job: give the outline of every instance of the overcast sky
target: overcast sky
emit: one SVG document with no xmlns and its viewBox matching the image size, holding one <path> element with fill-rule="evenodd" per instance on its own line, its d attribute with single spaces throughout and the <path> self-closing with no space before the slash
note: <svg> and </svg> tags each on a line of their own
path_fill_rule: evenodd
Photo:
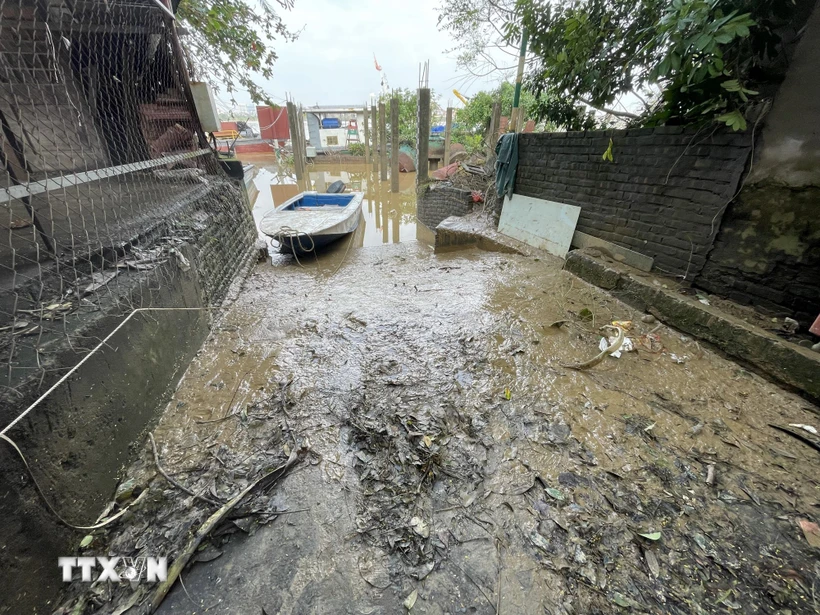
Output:
<svg viewBox="0 0 820 615">
<path fill-rule="evenodd" d="M 374 68 L 373 53 L 387 76 L 391 88 L 418 88 L 419 62 L 430 61 L 430 83 L 443 105 L 451 98 L 455 107 L 461 105 L 451 92 L 454 87 L 467 96 L 477 91 L 493 87 L 499 80 L 498 75 L 487 81 L 464 83 L 464 73 L 457 69 L 454 54 L 445 53 L 454 46 L 448 34 L 437 31 L 437 7 L 447 5 L 445 0 L 295 0 L 295 9 L 282 14 L 292 31 L 304 28 L 297 41 L 290 43 L 277 41 L 276 48 L 279 58 L 274 67 L 274 78 L 266 82 L 260 77 L 260 83 L 275 100 L 284 98 L 287 91 L 303 105 L 328 104 L 365 104 L 370 93 L 379 93 L 381 74 Z M 238 102 L 250 102 L 247 93 L 236 95 Z M 227 96 L 221 91 L 220 98 L 227 102 Z"/>
</svg>

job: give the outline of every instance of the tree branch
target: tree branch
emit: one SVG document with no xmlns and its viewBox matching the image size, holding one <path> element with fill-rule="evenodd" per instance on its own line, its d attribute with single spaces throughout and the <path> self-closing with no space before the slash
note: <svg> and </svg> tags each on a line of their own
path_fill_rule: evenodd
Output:
<svg viewBox="0 0 820 615">
<path fill-rule="evenodd" d="M 620 111 L 605 107 L 596 105 L 587 99 L 578 96 L 578 100 L 583 103 L 596 110 L 618 117 L 633 119 L 638 119 L 640 116 L 627 111 Z"/>
</svg>

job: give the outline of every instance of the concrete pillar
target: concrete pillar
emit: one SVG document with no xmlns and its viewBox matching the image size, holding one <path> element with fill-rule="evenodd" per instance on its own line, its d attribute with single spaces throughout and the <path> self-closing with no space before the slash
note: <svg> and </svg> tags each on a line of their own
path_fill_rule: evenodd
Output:
<svg viewBox="0 0 820 615">
<path fill-rule="evenodd" d="M 289 126 L 294 162 L 294 169 L 297 181 L 304 180 L 304 170 L 302 164 L 304 160 L 305 153 L 302 147 L 300 135 L 301 132 L 300 127 L 299 114 L 296 105 L 292 102 L 288 102 L 287 105 Z"/>
<path fill-rule="evenodd" d="M 291 142 L 292 151 L 294 152 L 294 171 L 296 166 L 295 161 L 295 154 L 297 143 L 296 139 L 295 116 L 294 106 L 291 102 L 287 102 L 286 107 L 288 115 L 289 133 L 290 138 Z"/>
<path fill-rule="evenodd" d="M 378 111 L 379 115 L 379 132 L 380 150 L 379 154 L 380 174 L 380 181 L 387 181 L 387 170 L 388 166 L 387 161 L 387 145 L 386 122 L 386 117 L 385 104 L 380 102 Z"/>
<path fill-rule="evenodd" d="M 308 188 L 306 189 L 310 189 L 310 180 L 306 165 L 306 141 L 304 115 L 301 105 L 297 106 L 297 119 L 300 147 L 300 157 L 299 159 L 302 170 L 303 179 L 307 182 Z"/>
<path fill-rule="evenodd" d="M 495 152 L 495 146 L 499 136 L 501 119 L 501 106 L 500 102 L 493 103 L 491 120 L 487 138 L 487 144 L 488 154 L 491 155 Z"/>
<path fill-rule="evenodd" d="M 453 108 L 449 106 L 446 111 L 445 135 L 444 148 L 444 153 L 443 166 L 450 165 L 451 132 L 452 126 Z"/>
<path fill-rule="evenodd" d="M 378 139 L 378 130 L 377 111 L 374 103 L 371 107 L 372 128 L 373 138 L 372 165 L 372 170 L 376 173 L 378 170 L 378 154 L 379 150 Z"/>
<path fill-rule="evenodd" d="M 426 183 L 428 179 L 428 166 L 430 125 L 431 121 L 430 114 L 430 109 L 431 93 L 429 88 L 418 88 L 418 102 L 417 169 L 417 183 Z"/>
<path fill-rule="evenodd" d="M 369 166 L 370 160 L 370 135 L 368 117 L 368 108 L 365 106 L 363 110 L 363 122 L 365 153 L 365 164 Z"/>
<path fill-rule="evenodd" d="M 391 168 L 390 172 L 391 178 L 391 192 L 395 193 L 399 193 L 399 100 L 395 97 L 391 99 Z"/>
</svg>

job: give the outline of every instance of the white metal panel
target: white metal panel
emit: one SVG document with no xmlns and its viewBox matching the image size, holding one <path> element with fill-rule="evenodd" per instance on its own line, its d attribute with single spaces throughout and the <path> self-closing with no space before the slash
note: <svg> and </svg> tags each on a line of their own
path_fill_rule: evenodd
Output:
<svg viewBox="0 0 820 615">
<path fill-rule="evenodd" d="M 508 236 L 555 255 L 564 258 L 568 252 L 581 209 L 581 207 L 513 194 L 512 199 L 505 198 L 499 223 L 498 231 Z"/>
<path fill-rule="evenodd" d="M 204 82 L 192 82 L 190 84 L 196 110 L 200 120 L 202 127 L 205 132 L 212 132 L 221 130 L 221 124 L 217 107 L 210 85 Z"/>
</svg>

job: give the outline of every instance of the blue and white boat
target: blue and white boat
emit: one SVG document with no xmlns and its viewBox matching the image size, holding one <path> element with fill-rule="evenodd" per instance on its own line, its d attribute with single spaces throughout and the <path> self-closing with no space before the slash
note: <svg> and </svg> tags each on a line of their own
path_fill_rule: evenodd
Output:
<svg viewBox="0 0 820 615">
<path fill-rule="evenodd" d="M 360 223 L 363 193 L 328 194 L 309 191 L 295 196 L 278 207 L 262 219 L 259 225 L 261 232 L 275 239 L 279 244 L 280 252 L 299 254 L 309 253 L 354 232 Z"/>
</svg>

